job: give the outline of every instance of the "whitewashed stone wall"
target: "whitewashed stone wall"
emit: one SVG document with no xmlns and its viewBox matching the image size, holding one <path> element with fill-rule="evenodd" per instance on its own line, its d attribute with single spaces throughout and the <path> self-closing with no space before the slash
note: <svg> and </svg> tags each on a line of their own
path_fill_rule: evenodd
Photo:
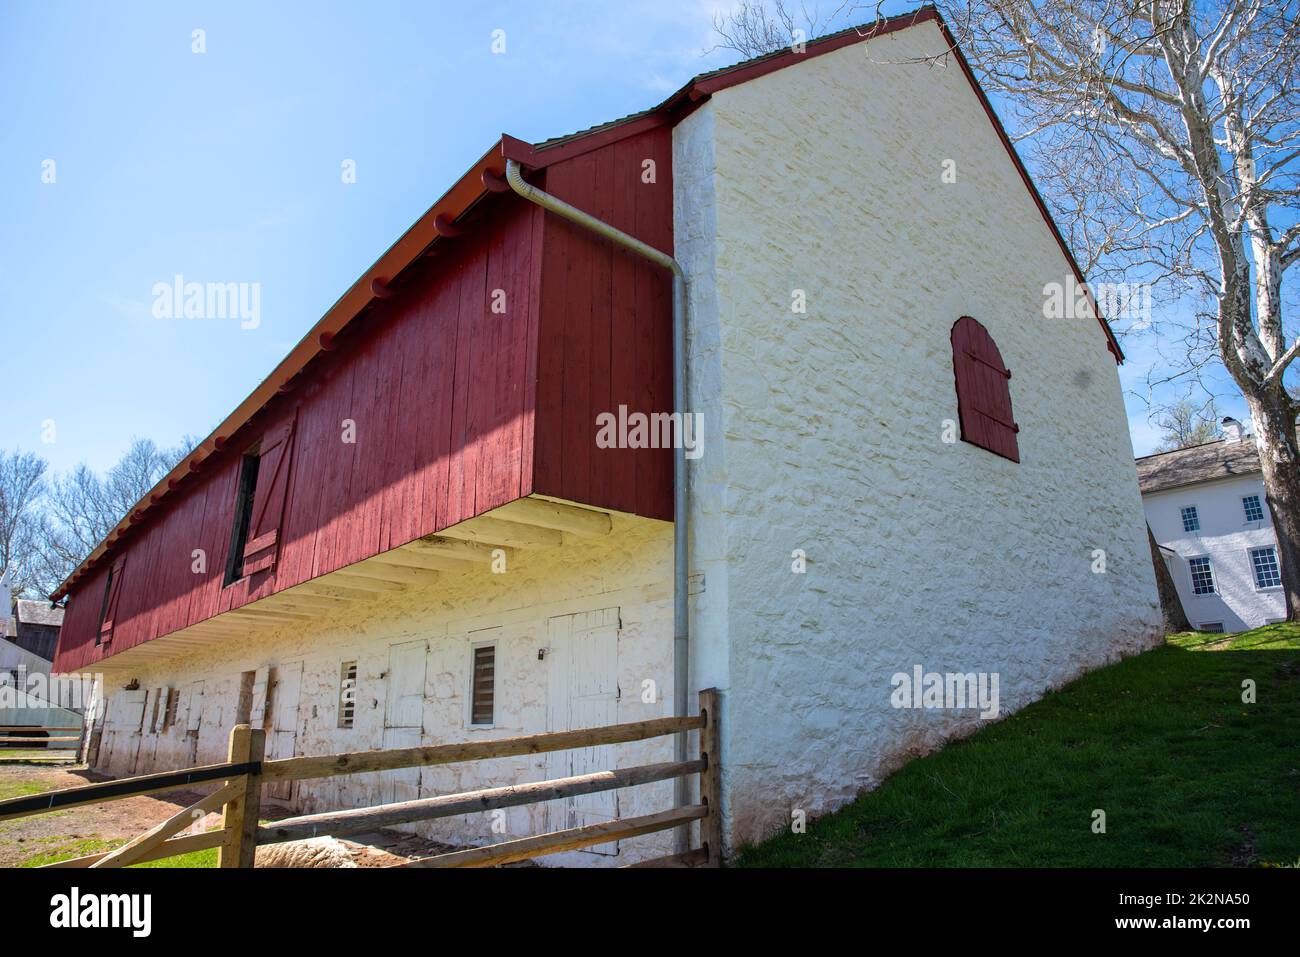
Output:
<svg viewBox="0 0 1300 957">
<path fill-rule="evenodd" d="M 1158 642 L 1160 619 L 1116 367 L 1094 318 L 1045 320 L 1043 286 L 1067 281 L 1068 265 L 955 62 L 907 62 L 944 53 L 939 29 L 926 23 L 864 45 L 855 45 L 721 92 L 679 125 L 675 135 L 677 253 L 688 271 L 691 297 L 691 409 L 705 413 L 707 452 L 692 467 L 694 566 L 706 579 L 694 608 L 694 686 L 717 684 L 724 690 L 723 767 L 729 840 L 733 847 L 788 825 L 793 808 L 820 815 L 874 786 L 900 764 L 982 724 L 972 713 L 891 709 L 891 676 L 917 665 L 938 672 L 998 672 L 1003 714 L 1098 666 Z M 958 419 L 949 333 L 959 316 L 972 315 L 990 331 L 1009 366 L 1022 461 L 1018 465 L 967 443 L 943 443 L 944 421 Z M 791 573 L 793 549 L 807 551 L 807 574 Z M 792 314 L 794 289 L 807 295 L 807 315 Z M 956 161 L 956 183 L 941 182 L 945 159 Z M 1097 548 L 1105 551 L 1105 573 L 1092 573 Z"/>
<path fill-rule="evenodd" d="M 179 659 L 124 671 L 115 668 L 108 679 L 110 720 L 101 747 L 101 769 L 120 775 L 181 767 L 190 763 L 184 696 L 176 727 L 160 734 L 138 733 L 140 712 L 127 700 L 162 685 L 187 690 L 194 681 L 206 682 L 196 763 L 224 761 L 236 710 L 242 672 L 303 661 L 296 754 L 314 755 L 383 748 L 390 647 L 421 638 L 428 643 L 422 743 L 433 744 L 547 732 L 548 662 L 537 655 L 548 643 L 547 623 L 551 617 L 618 607 L 622 624 L 618 642 L 618 723 L 672 715 L 671 525 L 615 515 L 613 533 L 600 539 L 566 537 L 561 550 L 515 552 L 507 573 L 444 574 L 433 586 L 399 592 L 329 620 L 211 647 Z M 300 783 L 295 805 L 304 812 L 353 807 L 548 778 L 546 754 L 380 774 L 353 775 Z M 476 845 L 540 833 L 548 829 L 544 806 L 508 809 L 505 833 L 492 833 L 490 815 L 477 814 L 414 826 L 417 832 L 449 843 Z M 476 632 L 499 626 L 495 725 L 489 729 L 468 726 L 471 647 Z M 593 865 L 616 864 L 672 852 L 670 834 L 655 834 L 623 842 L 618 857 L 577 851 L 547 859 L 551 862 Z M 618 791 L 623 817 L 672 807 L 671 781 Z M 673 759 L 671 737 L 613 746 L 616 768 Z M 340 665 L 359 661 L 355 727 L 338 729 Z M 657 683 L 658 702 L 642 703 L 643 681 Z M 120 690 L 131 677 L 139 680 L 139 693 Z M 399 791 L 385 781 L 411 781 L 415 786 Z"/>
<path fill-rule="evenodd" d="M 1219 622 L 1227 632 L 1246 630 L 1286 618 L 1285 599 L 1281 587 L 1258 589 L 1249 552 L 1256 548 L 1277 545 L 1262 479 L 1257 475 L 1146 494 L 1143 499 L 1146 518 L 1158 542 L 1178 553 L 1170 569 L 1189 620 L 1195 628 Z M 1215 594 L 1197 595 L 1193 593 L 1188 558 L 1209 556 L 1216 589 Z M 1264 512 L 1260 522 L 1247 522 L 1242 498 L 1257 494 Z M 1200 523 L 1200 531 L 1184 532 L 1181 511 L 1184 506 L 1196 506 Z"/>
</svg>

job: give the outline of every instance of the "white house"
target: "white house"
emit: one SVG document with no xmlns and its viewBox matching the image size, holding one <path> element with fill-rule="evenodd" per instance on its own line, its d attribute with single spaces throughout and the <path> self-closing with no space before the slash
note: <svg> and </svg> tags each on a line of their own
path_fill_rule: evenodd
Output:
<svg viewBox="0 0 1300 957">
<path fill-rule="evenodd" d="M 1145 517 L 1164 554 L 1189 622 L 1200 631 L 1239 632 L 1286 619 L 1286 605 L 1280 582 L 1278 550 L 1254 439 L 1242 435 L 1240 426 L 1226 419 L 1224 440 L 1136 459 Z"/>
<path fill-rule="evenodd" d="M 696 78 L 655 109 L 536 146 L 504 136 L 349 290 L 272 375 L 135 510 L 54 595 L 70 599 L 56 667 L 102 675 L 109 705 L 98 765 L 120 774 L 220 759 L 236 721 L 266 726 L 272 757 L 526 734 L 671 715 L 680 683 L 673 656 L 686 648 L 686 691 L 720 688 L 724 841 L 732 848 L 845 803 L 907 761 L 1090 670 L 1160 641 L 1160 618 L 1116 366 L 1121 350 L 1088 300 L 1050 319 L 1044 303 L 1082 278 L 1006 136 L 938 15 L 928 9 L 862 32 L 852 30 Z M 508 173 L 522 169 L 530 183 L 674 256 L 686 279 L 686 409 L 703 419 L 686 471 L 689 508 L 674 516 L 672 451 L 656 441 L 608 446 L 596 437 L 602 417 L 672 409 L 672 287 L 667 273 L 529 201 Z M 303 809 L 356 806 L 672 757 L 667 740 L 628 747 L 300 783 L 289 798 Z M 672 786 L 662 783 L 510 811 L 509 836 L 664 809 Z M 917 670 L 998 689 L 994 707 L 915 696 L 898 697 Z M 465 844 L 495 840 L 481 814 L 417 826 L 428 835 Z M 660 836 L 571 856 L 586 863 L 620 863 L 665 850 Z M 674 518 L 688 529 L 689 589 L 674 589 Z M 689 634 L 675 628 L 674 594 L 687 604 Z"/>
<path fill-rule="evenodd" d="M 48 602 L 23 599 L 13 601 L 8 569 L 0 578 L 0 727 L 73 727 L 82 724 L 81 702 L 72 700 L 70 695 L 60 696 L 58 687 L 52 687 L 49 681 L 54 651 L 63 616 L 63 608 L 51 608 Z"/>
</svg>

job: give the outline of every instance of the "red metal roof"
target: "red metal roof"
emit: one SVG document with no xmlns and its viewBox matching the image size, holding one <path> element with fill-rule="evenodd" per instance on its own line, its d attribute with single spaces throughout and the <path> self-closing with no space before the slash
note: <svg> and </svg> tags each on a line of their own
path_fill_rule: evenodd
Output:
<svg viewBox="0 0 1300 957">
<path fill-rule="evenodd" d="M 439 238 L 455 234 L 454 222 L 490 194 L 509 189 L 504 180 L 505 159 L 513 159 L 529 169 L 540 169 L 652 128 L 679 122 L 714 93 L 844 47 L 924 22 L 937 22 L 1082 287 L 1087 289 L 1083 275 L 945 22 L 933 7 L 927 7 L 809 41 L 804 51 L 781 50 L 697 76 L 654 108 L 578 132 L 534 145 L 504 134 L 373 264 L 349 288 L 254 391 L 247 396 L 227 418 L 141 500 L 50 596 L 53 602 L 67 596 L 70 586 L 87 574 L 142 519 L 145 512 L 159 504 L 231 436 L 295 378 L 319 353 L 330 348 L 332 338 L 367 309 L 410 265 L 422 257 Z M 1118 363 L 1124 359 L 1118 343 L 1098 310 L 1110 349 Z"/>
</svg>

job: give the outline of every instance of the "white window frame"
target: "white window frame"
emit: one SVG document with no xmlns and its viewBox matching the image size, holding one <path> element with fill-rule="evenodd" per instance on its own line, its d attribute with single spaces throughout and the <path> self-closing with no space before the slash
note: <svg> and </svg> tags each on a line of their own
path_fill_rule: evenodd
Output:
<svg viewBox="0 0 1300 957">
<path fill-rule="evenodd" d="M 1195 504 L 1180 506 L 1180 520 L 1184 534 L 1198 534 L 1202 531 L 1202 527 L 1199 512 L 1199 507 Z M 1190 509 L 1194 514 L 1196 528 L 1187 528 L 1187 518 L 1185 512 Z"/>
<path fill-rule="evenodd" d="M 1262 525 L 1265 518 L 1263 499 L 1259 493 L 1252 493 L 1241 497 L 1246 525 L 1255 526 Z M 1247 499 L 1255 499 L 1261 516 L 1257 519 L 1253 519 L 1249 517 L 1249 510 L 1246 505 Z"/>
<path fill-rule="evenodd" d="M 487 630 L 498 632 L 498 637 L 478 641 L 470 640 L 468 658 L 468 673 L 466 703 L 464 721 L 467 730 L 493 730 L 496 726 L 496 718 L 499 708 L 499 702 L 497 691 L 499 685 L 497 668 L 499 664 L 499 626 Z M 489 723 L 475 723 L 473 719 L 474 701 L 474 667 L 477 648 L 492 647 L 494 666 L 493 689 L 493 720 Z"/>
<path fill-rule="evenodd" d="M 1221 621 L 1214 621 L 1212 622 L 1204 622 L 1197 625 L 1197 630 L 1208 634 L 1221 633 L 1225 633 L 1225 622 Z M 1217 629 L 1210 628 L 1213 625 L 1218 626 Z"/>
<path fill-rule="evenodd" d="M 1256 592 L 1274 592 L 1282 590 L 1280 556 L 1276 545 L 1260 545 L 1246 548 L 1246 555 L 1248 567 L 1251 573 L 1252 584 Z M 1259 586 L 1253 552 L 1271 549 L 1273 553 L 1274 563 L 1278 571 L 1279 582 L 1277 585 Z"/>
<path fill-rule="evenodd" d="M 1189 581 L 1193 598 L 1205 598 L 1219 595 L 1217 575 L 1215 571 L 1212 558 L 1207 554 L 1187 556 L 1189 576 Z M 1197 592 L 1196 587 L 1195 573 L 1192 567 L 1192 562 L 1201 559 L 1205 559 L 1210 574 L 1212 590 L 1207 592 Z"/>
</svg>

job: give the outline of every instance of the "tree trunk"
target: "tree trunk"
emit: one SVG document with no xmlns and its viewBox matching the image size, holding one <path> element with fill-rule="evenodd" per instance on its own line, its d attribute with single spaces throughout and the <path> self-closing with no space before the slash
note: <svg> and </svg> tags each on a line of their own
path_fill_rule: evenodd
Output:
<svg viewBox="0 0 1300 957">
<path fill-rule="evenodd" d="M 1295 409 L 1280 384 L 1262 397 L 1245 396 L 1252 416 L 1262 470 L 1262 475 L 1277 541 L 1281 580 L 1286 599 L 1288 620 L 1295 621 L 1300 610 L 1300 470 L 1295 425 Z"/>
<path fill-rule="evenodd" d="M 1192 627 L 1186 615 L 1169 569 L 1165 562 L 1152 532 L 1148 524 L 1148 538 L 1166 634 L 1191 631 Z"/>
</svg>

